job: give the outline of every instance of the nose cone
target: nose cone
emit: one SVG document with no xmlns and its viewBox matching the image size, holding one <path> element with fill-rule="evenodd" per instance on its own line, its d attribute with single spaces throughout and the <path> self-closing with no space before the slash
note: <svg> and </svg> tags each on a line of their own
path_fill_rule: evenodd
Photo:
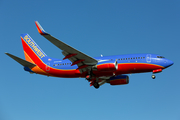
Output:
<svg viewBox="0 0 180 120">
<path fill-rule="evenodd" d="M 169 60 L 169 64 L 171 64 L 169 66 L 173 65 L 175 63 L 173 61 Z"/>
<path fill-rule="evenodd" d="M 173 61 L 169 60 L 167 62 L 168 65 L 166 66 L 169 67 L 173 65 L 175 63 Z"/>
</svg>

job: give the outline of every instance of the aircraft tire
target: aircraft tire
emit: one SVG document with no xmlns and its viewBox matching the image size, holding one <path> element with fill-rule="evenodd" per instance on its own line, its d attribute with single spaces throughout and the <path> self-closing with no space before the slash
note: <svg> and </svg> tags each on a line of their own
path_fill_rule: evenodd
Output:
<svg viewBox="0 0 180 120">
<path fill-rule="evenodd" d="M 97 89 L 99 88 L 99 86 L 98 82 L 95 82 L 93 86 Z"/>
<path fill-rule="evenodd" d="M 155 79 L 157 77 L 154 75 L 152 75 L 152 79 Z"/>
</svg>

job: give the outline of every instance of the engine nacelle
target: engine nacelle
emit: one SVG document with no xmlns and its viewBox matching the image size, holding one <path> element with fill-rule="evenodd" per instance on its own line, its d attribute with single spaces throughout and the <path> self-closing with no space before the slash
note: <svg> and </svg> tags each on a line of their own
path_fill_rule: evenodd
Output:
<svg viewBox="0 0 180 120">
<path fill-rule="evenodd" d="M 114 62 L 110 61 L 112 62 L 109 61 L 105 61 L 107 62 L 103 62 L 95 66 L 93 66 L 93 70 L 104 71 L 116 71 L 118 69 L 118 65 L 117 61 Z"/>
<path fill-rule="evenodd" d="M 109 83 L 112 85 L 122 85 L 130 83 L 129 82 L 129 77 L 126 75 L 120 75 L 112 77 L 111 77 L 108 82 Z"/>
</svg>

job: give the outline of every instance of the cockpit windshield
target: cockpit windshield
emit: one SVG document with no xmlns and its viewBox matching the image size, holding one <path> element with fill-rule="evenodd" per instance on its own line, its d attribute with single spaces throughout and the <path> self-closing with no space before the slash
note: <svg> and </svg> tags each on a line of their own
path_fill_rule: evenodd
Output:
<svg viewBox="0 0 180 120">
<path fill-rule="evenodd" d="M 162 56 L 161 56 L 157 56 L 157 58 L 166 58 Z"/>
</svg>

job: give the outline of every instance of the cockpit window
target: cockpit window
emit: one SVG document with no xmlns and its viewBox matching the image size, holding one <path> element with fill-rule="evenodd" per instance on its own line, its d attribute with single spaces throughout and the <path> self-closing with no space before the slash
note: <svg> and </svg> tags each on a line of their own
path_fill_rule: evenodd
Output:
<svg viewBox="0 0 180 120">
<path fill-rule="evenodd" d="M 165 58 L 162 56 L 157 56 L 157 58 Z"/>
</svg>

